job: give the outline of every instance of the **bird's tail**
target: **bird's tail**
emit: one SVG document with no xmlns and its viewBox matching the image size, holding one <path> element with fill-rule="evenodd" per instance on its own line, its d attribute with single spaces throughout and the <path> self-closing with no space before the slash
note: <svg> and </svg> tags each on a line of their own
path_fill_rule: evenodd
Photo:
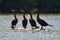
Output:
<svg viewBox="0 0 60 40">
<path fill-rule="evenodd" d="M 53 27 L 54 26 L 49 24 L 49 26 Z"/>
</svg>

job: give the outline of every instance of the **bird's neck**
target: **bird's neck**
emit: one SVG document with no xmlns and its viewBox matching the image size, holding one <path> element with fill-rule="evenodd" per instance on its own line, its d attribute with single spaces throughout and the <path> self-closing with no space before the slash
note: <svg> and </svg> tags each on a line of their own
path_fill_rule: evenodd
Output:
<svg viewBox="0 0 60 40">
<path fill-rule="evenodd" d="M 16 15 L 15 17 L 14 15 L 15 19 L 17 19 Z"/>
<path fill-rule="evenodd" d="M 30 12 L 30 17 L 32 20 L 32 14 Z"/>
<path fill-rule="evenodd" d="M 17 18 L 16 15 L 16 13 L 14 13 L 15 20 Z"/>
<path fill-rule="evenodd" d="M 32 16 L 31 14 L 31 18 L 32 20 Z"/>
<path fill-rule="evenodd" d="M 23 17 L 25 19 L 26 19 L 25 14 L 24 12 Z"/>
<path fill-rule="evenodd" d="M 37 18 L 39 18 L 39 12 L 37 15 Z"/>
</svg>

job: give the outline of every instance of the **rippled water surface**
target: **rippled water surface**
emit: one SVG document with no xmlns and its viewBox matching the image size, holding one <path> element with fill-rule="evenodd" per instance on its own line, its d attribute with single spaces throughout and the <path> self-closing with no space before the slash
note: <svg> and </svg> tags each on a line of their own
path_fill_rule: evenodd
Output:
<svg viewBox="0 0 60 40">
<path fill-rule="evenodd" d="M 13 30 L 10 28 L 11 24 L 11 22 L 14 18 L 13 15 L 0 15 L 0 40 L 60 40 L 60 16 L 58 14 L 57 16 L 51 15 L 53 16 L 49 15 L 50 16 L 44 15 L 46 16 L 42 15 L 44 16 L 40 15 L 40 18 L 44 20 L 48 23 L 53 25 L 55 27 L 52 27 L 48 26 L 44 28 L 48 31 L 43 31 L 44 30 L 40 31 L 28 31 L 24 30 L 26 31 L 18 30 Z M 18 21 L 17 27 L 20 28 L 18 27 L 22 27 L 22 18 L 23 20 L 22 15 L 17 15 Z M 37 23 L 36 19 L 36 15 L 33 15 L 33 17 L 39 27 L 42 27 Z M 29 24 L 29 20 L 28 23 L 27 28 L 31 27 L 30 22 Z M 26 15 L 26 18 L 29 19 L 30 18 L 29 15 Z M 48 30 L 48 29 L 49 29 L 50 30 Z"/>
</svg>

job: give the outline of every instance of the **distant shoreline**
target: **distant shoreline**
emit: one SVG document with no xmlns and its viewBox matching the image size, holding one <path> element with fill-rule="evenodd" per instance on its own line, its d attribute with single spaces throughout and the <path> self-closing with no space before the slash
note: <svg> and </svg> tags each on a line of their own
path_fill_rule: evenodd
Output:
<svg viewBox="0 0 60 40">
<path fill-rule="evenodd" d="M 54 16 L 52 15 L 56 16 L 60 16 L 60 13 L 42 13 L 39 15 L 46 16 Z M 0 13 L 0 15 L 14 15 L 11 13 Z M 19 13 L 19 14 L 17 12 L 17 16 L 18 15 L 23 15 L 23 13 Z M 32 15 L 37 15 L 37 13 L 33 13 Z M 29 15 L 27 12 L 26 15 Z"/>
</svg>

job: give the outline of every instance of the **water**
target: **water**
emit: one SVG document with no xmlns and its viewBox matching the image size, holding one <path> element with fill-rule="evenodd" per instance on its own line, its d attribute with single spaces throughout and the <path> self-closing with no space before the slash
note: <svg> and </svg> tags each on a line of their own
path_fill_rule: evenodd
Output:
<svg viewBox="0 0 60 40">
<path fill-rule="evenodd" d="M 49 15 L 51 16 L 44 16 L 40 15 L 40 18 L 44 19 L 44 20 L 50 24 L 51 24 L 55 27 L 50 27 L 48 26 L 44 29 L 51 29 L 48 31 L 42 31 L 44 30 L 40 31 L 25 31 L 17 30 L 13 30 L 10 28 L 11 24 L 11 22 L 14 18 L 13 15 L 0 15 L 0 40 L 60 40 L 60 16 L 58 15 L 56 16 L 52 15 L 54 16 Z M 22 21 L 22 18 L 23 20 L 22 15 L 17 15 L 18 21 L 19 21 L 17 25 L 17 27 L 22 27 L 22 23 L 21 25 Z M 33 17 L 35 20 L 38 26 L 41 27 L 37 22 L 36 19 L 36 15 L 33 15 Z M 29 23 L 29 21 L 27 27 L 31 27 L 31 25 Z M 29 19 L 29 17 L 30 16 L 26 15 L 26 18 Z"/>
</svg>

